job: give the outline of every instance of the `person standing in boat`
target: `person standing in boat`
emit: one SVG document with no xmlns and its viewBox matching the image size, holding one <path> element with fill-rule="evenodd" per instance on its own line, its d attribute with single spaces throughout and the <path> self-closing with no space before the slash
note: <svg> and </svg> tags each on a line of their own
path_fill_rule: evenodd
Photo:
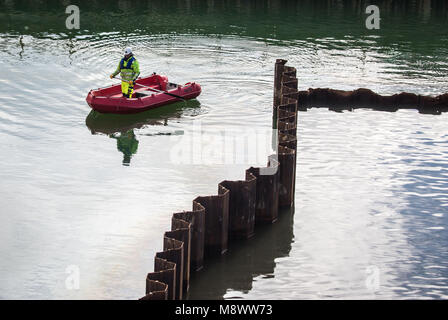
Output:
<svg viewBox="0 0 448 320">
<path fill-rule="evenodd" d="M 135 81 L 138 77 L 140 73 L 139 69 L 139 65 L 137 59 L 133 55 L 131 48 L 127 47 L 125 50 L 124 56 L 119 63 L 117 68 L 115 72 L 110 75 L 111 79 L 115 77 L 118 73 L 121 73 L 121 77 L 122 81 L 121 86 L 123 96 L 127 98 L 131 98 L 133 93 Z"/>
</svg>

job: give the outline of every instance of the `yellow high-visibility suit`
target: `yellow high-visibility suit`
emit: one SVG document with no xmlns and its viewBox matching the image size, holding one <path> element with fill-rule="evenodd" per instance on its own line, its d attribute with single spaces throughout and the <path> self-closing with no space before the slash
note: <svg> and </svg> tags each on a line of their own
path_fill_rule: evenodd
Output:
<svg viewBox="0 0 448 320">
<path fill-rule="evenodd" d="M 132 54 L 126 61 L 124 57 L 121 59 L 116 70 L 112 75 L 114 78 L 119 72 L 122 80 L 121 87 L 123 95 L 127 98 L 131 98 L 133 93 L 134 86 L 133 83 L 128 83 L 135 80 L 140 73 L 139 68 L 139 64 L 136 58 Z"/>
</svg>

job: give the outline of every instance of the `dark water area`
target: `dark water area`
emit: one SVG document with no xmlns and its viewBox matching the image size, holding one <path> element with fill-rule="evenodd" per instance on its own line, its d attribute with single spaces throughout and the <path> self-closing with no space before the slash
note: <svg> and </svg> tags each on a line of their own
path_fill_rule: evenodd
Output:
<svg viewBox="0 0 448 320">
<path fill-rule="evenodd" d="M 448 92 L 448 2 L 431 0 L 390 1 L 80 1 L 80 30 L 65 28 L 67 1 L 26 1 L 0 0 L 0 160 L 0 299 L 135 299 L 144 295 L 146 274 L 152 271 L 154 254 L 162 249 L 163 232 L 170 228 L 171 213 L 191 209 L 191 201 L 199 195 L 216 194 L 219 181 L 243 179 L 247 167 L 264 165 L 272 149 L 272 103 L 274 62 L 279 57 L 298 69 L 299 91 L 317 87 L 349 90 L 364 87 L 385 95 L 403 91 L 430 96 Z M 284 213 L 275 225 L 258 229 L 254 238 L 231 246 L 228 254 L 207 264 L 204 270 L 193 276 L 188 299 L 446 299 L 448 295 L 448 144 L 447 115 L 419 114 L 415 109 L 389 113 L 362 109 L 338 113 L 319 108 L 299 113 L 296 194 L 295 209 Z M 129 116 L 106 115 L 93 112 L 84 100 L 90 89 L 118 83 L 109 79 L 127 45 L 133 48 L 143 76 L 156 71 L 175 83 L 198 82 L 203 93 L 195 100 Z M 366 6 L 374 3 L 380 8 L 381 23 L 379 31 L 365 28 Z M 72 288 L 66 284 L 74 269 L 79 275 L 79 288 Z M 228 140 L 235 141 L 235 148 L 228 148 Z M 256 150 L 248 147 L 256 140 Z"/>
</svg>

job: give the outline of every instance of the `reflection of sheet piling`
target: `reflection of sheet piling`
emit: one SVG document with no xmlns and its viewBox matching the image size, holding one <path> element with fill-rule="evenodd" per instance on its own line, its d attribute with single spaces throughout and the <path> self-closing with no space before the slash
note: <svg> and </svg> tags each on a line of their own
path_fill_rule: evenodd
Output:
<svg viewBox="0 0 448 320">
<path fill-rule="evenodd" d="M 285 66 L 286 60 L 277 60 L 275 67 L 274 84 L 274 100 L 273 127 L 278 130 L 275 134 L 277 152 L 269 156 L 266 167 L 252 167 L 246 170 L 245 180 L 237 181 L 224 181 L 218 184 L 218 195 L 200 196 L 193 200 L 193 210 L 175 213 L 172 217 L 172 230 L 165 232 L 163 251 L 156 253 L 154 268 L 154 272 L 148 273 L 146 283 L 146 294 L 142 299 L 148 300 L 169 299 L 182 299 L 189 288 L 190 274 L 201 270 L 207 257 L 225 254 L 231 241 L 238 239 L 248 239 L 256 234 L 256 226 L 260 224 L 271 224 L 277 221 L 280 207 L 292 207 L 294 203 L 297 140 L 296 136 L 298 103 L 296 68 Z"/>
</svg>

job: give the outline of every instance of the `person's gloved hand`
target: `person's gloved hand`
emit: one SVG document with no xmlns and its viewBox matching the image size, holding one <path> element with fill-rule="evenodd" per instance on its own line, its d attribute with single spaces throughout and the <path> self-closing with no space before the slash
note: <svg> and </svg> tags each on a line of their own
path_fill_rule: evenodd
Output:
<svg viewBox="0 0 448 320">
<path fill-rule="evenodd" d="M 110 78 L 110 79 L 114 78 L 114 77 L 111 73 Z"/>
</svg>

